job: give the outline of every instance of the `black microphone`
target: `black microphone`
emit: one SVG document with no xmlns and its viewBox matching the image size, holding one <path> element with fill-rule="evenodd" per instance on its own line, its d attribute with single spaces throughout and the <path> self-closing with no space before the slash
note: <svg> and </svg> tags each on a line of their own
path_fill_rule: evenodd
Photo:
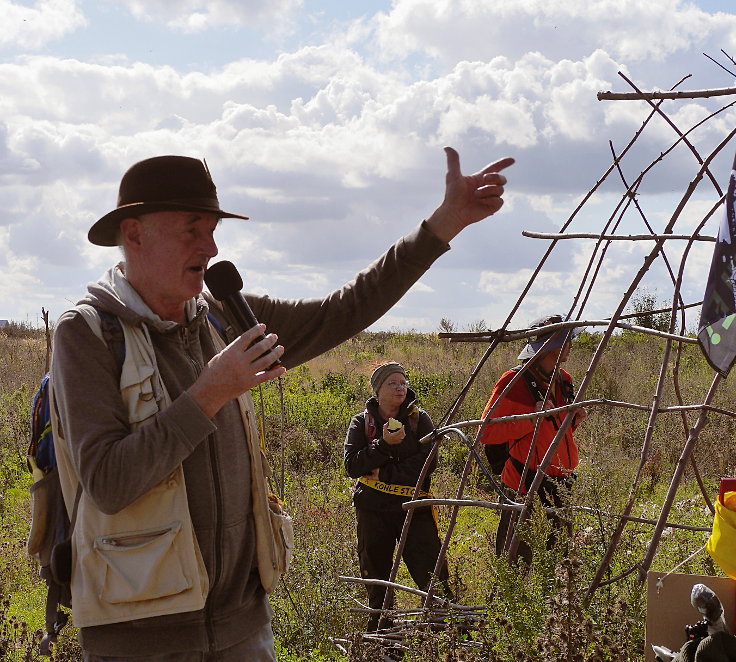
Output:
<svg viewBox="0 0 736 662">
<path fill-rule="evenodd" d="M 221 261 L 210 266 L 206 270 L 204 278 L 206 284 L 213 297 L 222 303 L 226 313 L 236 330 L 241 334 L 259 324 L 247 301 L 241 293 L 243 286 L 242 278 L 233 263 L 226 261 Z M 281 365 L 278 358 L 268 369 Z M 253 342 L 255 343 L 265 338 L 264 333 Z"/>
</svg>

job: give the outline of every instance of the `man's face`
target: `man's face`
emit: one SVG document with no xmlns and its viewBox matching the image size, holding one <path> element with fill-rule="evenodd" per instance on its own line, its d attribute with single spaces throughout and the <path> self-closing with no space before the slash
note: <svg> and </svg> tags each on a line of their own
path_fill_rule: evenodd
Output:
<svg viewBox="0 0 736 662">
<path fill-rule="evenodd" d="M 137 290 L 151 306 L 151 300 L 166 307 L 179 305 L 202 292 L 204 275 L 208 263 L 218 252 L 213 233 L 219 222 L 218 217 L 211 213 L 180 211 L 166 211 L 143 215 L 136 221 L 140 224 L 137 228 L 139 240 L 134 247 L 135 255 Z"/>
</svg>

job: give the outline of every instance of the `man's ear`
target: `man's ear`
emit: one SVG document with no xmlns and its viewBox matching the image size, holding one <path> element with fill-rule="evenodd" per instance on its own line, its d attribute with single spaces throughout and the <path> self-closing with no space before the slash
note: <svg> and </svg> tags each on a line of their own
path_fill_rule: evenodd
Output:
<svg viewBox="0 0 736 662">
<path fill-rule="evenodd" d="M 121 244 L 124 247 L 141 246 L 142 225 L 140 219 L 133 217 L 125 217 L 120 223 L 119 229 Z"/>
</svg>

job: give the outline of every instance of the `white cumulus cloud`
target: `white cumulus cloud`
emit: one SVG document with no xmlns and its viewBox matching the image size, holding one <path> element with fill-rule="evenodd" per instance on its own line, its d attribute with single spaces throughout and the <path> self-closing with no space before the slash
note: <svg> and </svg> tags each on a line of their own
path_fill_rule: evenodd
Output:
<svg viewBox="0 0 736 662">
<path fill-rule="evenodd" d="M 40 0 L 34 3 L 22 3 L 11 0 L 0 0 L 0 11 L 3 27 L 0 31 L 0 47 L 14 46 L 22 49 L 37 50 L 49 42 L 66 35 L 86 25 L 86 20 L 76 0 Z"/>
<path fill-rule="evenodd" d="M 249 0 L 245 2 L 238 0 L 180 0 L 173 2 L 169 0 L 114 0 L 128 9 L 136 18 L 147 21 L 164 23 L 171 28 L 187 32 L 196 32 L 223 26 L 251 26 L 255 24 L 272 24 L 276 30 L 289 23 L 289 16 L 301 7 L 303 0 Z"/>
</svg>

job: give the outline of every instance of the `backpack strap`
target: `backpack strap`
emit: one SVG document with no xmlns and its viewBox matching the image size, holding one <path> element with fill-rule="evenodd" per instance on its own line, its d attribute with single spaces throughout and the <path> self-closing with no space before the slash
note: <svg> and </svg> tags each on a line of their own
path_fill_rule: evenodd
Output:
<svg viewBox="0 0 736 662">
<path fill-rule="evenodd" d="M 370 412 L 366 409 L 363 413 L 364 417 L 364 423 L 365 435 L 367 440 L 372 440 L 377 431 L 377 429 L 374 418 Z M 408 417 L 409 426 L 412 432 L 416 435 L 418 428 L 420 415 L 421 411 L 418 407 L 414 406 Z"/>
<path fill-rule="evenodd" d="M 239 335 L 239 334 L 228 319 L 221 302 L 215 299 L 205 292 L 203 296 L 208 306 L 207 318 L 218 334 L 226 344 L 233 342 Z"/>
<path fill-rule="evenodd" d="M 544 402 L 546 394 L 533 374 L 531 370 L 527 370 L 521 375 L 532 396 L 536 402 Z M 567 405 L 574 401 L 574 390 L 572 384 L 563 378 L 560 373 L 559 378 L 562 392 L 563 400 Z M 528 467 L 524 483 L 528 491 L 534 479 L 537 471 L 537 468 Z M 520 476 L 523 474 L 524 464 L 515 458 L 509 452 L 508 459 L 517 471 Z M 551 422 L 555 430 L 559 430 L 559 424 L 556 416 L 551 415 L 544 417 Z M 569 454 L 569 439 L 565 434 L 565 442 L 568 447 Z M 516 366 L 512 370 L 518 372 L 522 366 Z M 521 439 L 511 442 L 510 448 Z M 544 479 L 552 479 L 546 473 Z"/>
<path fill-rule="evenodd" d="M 125 345 L 123 329 L 119 317 L 107 311 L 92 305 L 83 303 L 75 306 L 74 310 L 81 314 L 94 334 L 109 348 L 121 369 L 125 359 Z"/>
<path fill-rule="evenodd" d="M 52 581 L 48 583 L 45 611 L 45 618 L 46 634 L 43 636 L 39 645 L 39 651 L 42 656 L 51 656 L 51 644 L 56 643 L 59 633 L 69 620 L 69 614 L 58 607 L 64 602 L 63 593 L 65 588 Z"/>
<path fill-rule="evenodd" d="M 530 369 L 528 369 L 522 374 L 522 378 L 527 386 L 535 402 L 545 401 L 545 393 L 544 391 Z M 520 372 L 522 365 L 513 368 L 512 370 L 516 372 Z"/>
<path fill-rule="evenodd" d="M 51 425 L 48 398 L 48 389 L 49 373 L 46 373 L 43 377 L 39 386 L 33 398 L 31 409 L 30 441 L 27 456 L 29 464 L 28 470 L 32 472 L 33 468 L 30 464 L 30 459 L 35 459 L 37 455 L 39 446 L 39 442 L 44 435 L 48 433 Z"/>
</svg>

